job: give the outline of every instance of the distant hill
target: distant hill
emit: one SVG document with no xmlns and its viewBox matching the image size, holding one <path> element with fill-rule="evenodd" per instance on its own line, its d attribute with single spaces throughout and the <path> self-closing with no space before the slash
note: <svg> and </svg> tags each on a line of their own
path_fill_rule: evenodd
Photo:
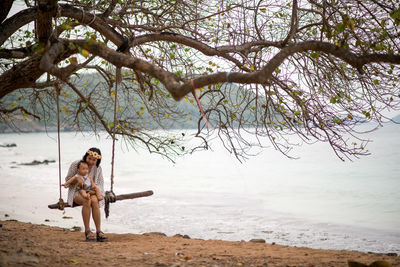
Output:
<svg viewBox="0 0 400 267">
<path fill-rule="evenodd" d="M 211 107 L 222 101 L 232 110 L 226 111 L 228 114 L 225 119 L 231 119 L 231 112 L 236 119 L 236 114 L 240 114 L 243 123 L 242 126 L 246 127 L 245 123 L 249 120 L 249 126 L 253 120 L 254 113 L 252 109 L 246 106 L 247 102 L 244 98 L 251 99 L 255 98 L 254 93 L 246 90 L 234 84 L 229 86 L 225 84 L 220 86 L 221 93 L 214 98 L 204 97 L 200 98 L 203 108 Z M 176 103 L 168 94 L 164 100 L 174 114 L 181 114 L 176 119 L 164 120 L 162 128 L 173 129 L 190 129 L 197 128 L 198 120 L 200 117 L 200 113 L 196 103 L 191 95 Z M 28 132 L 54 131 L 57 129 L 56 124 L 57 120 L 56 116 L 56 112 L 46 112 L 46 118 L 39 121 L 30 117 L 25 118 L 21 115 L 15 115 L 9 125 L 0 120 L 0 133 L 13 132 L 17 131 Z M 126 101 L 123 94 L 119 94 L 120 105 L 123 110 L 129 106 L 129 111 L 139 111 L 141 115 L 133 113 L 131 117 L 141 123 L 144 128 L 149 129 L 159 129 L 160 125 L 155 120 L 151 113 L 145 107 L 144 100 L 139 97 L 132 101 Z M 90 73 L 78 75 L 72 82 L 78 87 L 84 90 L 90 91 L 102 82 L 102 78 L 97 74 Z M 13 106 L 17 103 L 22 106 L 31 107 L 31 103 L 29 99 L 20 96 L 22 92 L 16 92 L 5 96 L 2 100 L 4 106 Z M 113 117 L 113 108 L 103 110 L 102 116 L 107 121 L 112 121 Z M 62 121 L 62 131 L 68 131 L 75 130 L 77 126 L 72 124 L 67 121 Z M 67 87 L 63 89 L 65 94 L 76 95 L 73 91 Z M 55 105 L 54 99 L 47 99 L 47 106 Z M 125 86 L 135 88 L 136 84 L 131 83 L 127 81 Z M 211 116 L 217 116 L 221 115 L 214 112 Z M 36 104 L 39 110 L 41 110 L 40 104 Z M 232 124 L 237 125 L 237 121 L 234 120 Z M 108 90 L 104 90 L 104 93 L 108 94 Z M 85 83 L 84 88 L 81 85 Z M 80 127 L 86 127 L 81 124 Z M 85 131 L 90 129 L 81 129 Z"/>
</svg>

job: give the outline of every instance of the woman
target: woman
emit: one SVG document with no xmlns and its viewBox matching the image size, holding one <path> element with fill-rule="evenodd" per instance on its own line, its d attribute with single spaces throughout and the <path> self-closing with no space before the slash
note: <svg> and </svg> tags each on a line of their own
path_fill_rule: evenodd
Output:
<svg viewBox="0 0 400 267">
<path fill-rule="evenodd" d="M 97 241 L 101 242 L 108 241 L 108 239 L 101 230 L 101 221 L 100 206 L 104 206 L 104 200 L 99 201 L 95 193 L 90 195 L 89 199 L 84 198 L 77 189 L 77 184 L 74 184 L 69 187 L 68 194 L 68 204 L 72 206 L 82 205 L 82 215 L 85 231 L 86 241 Z M 83 157 L 83 161 L 87 162 L 89 169 L 89 175 L 93 178 L 95 185 L 100 189 L 102 197 L 104 197 L 104 181 L 102 173 L 102 168 L 99 166 L 101 161 L 101 151 L 97 148 L 90 148 Z M 72 178 L 77 174 L 78 165 L 81 160 L 72 162 L 65 180 L 67 181 Z M 96 229 L 96 238 L 90 230 L 90 216 L 91 212 Z"/>
</svg>

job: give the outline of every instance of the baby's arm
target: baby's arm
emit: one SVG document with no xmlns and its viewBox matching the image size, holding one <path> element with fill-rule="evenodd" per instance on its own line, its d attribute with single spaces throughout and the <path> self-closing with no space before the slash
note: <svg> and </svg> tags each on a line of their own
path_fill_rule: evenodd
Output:
<svg viewBox="0 0 400 267">
<path fill-rule="evenodd" d="M 66 188 L 70 185 L 75 183 L 77 182 L 77 178 L 78 177 L 74 176 L 68 180 L 63 184 L 60 185 L 63 186 Z"/>
</svg>

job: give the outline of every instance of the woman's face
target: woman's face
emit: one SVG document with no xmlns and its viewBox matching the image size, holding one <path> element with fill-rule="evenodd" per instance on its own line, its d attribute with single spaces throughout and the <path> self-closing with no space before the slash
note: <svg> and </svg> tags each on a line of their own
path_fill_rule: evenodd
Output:
<svg viewBox="0 0 400 267">
<path fill-rule="evenodd" d="M 90 155 L 88 155 L 86 159 L 87 165 L 88 163 L 89 168 L 91 168 L 96 164 L 97 160 L 96 158 Z"/>
</svg>

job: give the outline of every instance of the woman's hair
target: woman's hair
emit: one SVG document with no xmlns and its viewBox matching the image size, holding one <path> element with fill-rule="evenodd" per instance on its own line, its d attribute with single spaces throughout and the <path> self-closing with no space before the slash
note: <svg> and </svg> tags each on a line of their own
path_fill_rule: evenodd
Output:
<svg viewBox="0 0 400 267">
<path fill-rule="evenodd" d="M 94 148 L 90 148 L 89 150 L 97 153 L 100 155 L 101 155 L 101 153 L 100 149 L 93 147 Z M 82 160 L 86 162 L 86 160 L 89 155 L 88 151 L 87 153 L 86 151 L 85 155 L 84 155 Z M 100 165 L 101 159 L 97 159 L 96 166 L 98 167 Z"/>
</svg>

